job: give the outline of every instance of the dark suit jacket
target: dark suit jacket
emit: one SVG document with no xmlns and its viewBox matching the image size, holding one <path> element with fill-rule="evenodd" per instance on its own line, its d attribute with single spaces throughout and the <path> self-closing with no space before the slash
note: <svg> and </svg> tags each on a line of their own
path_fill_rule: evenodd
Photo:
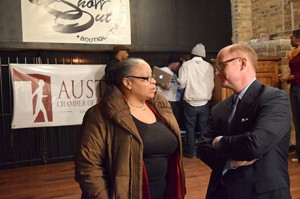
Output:
<svg viewBox="0 0 300 199">
<path fill-rule="evenodd" d="M 289 189 L 290 187 L 287 158 L 290 140 L 290 125 L 291 123 L 289 101 L 287 94 L 283 91 L 260 83 L 259 81 L 255 80 L 248 89 L 240 102 L 239 107 L 232 121 L 230 130 L 228 124 L 228 120 L 232 107 L 232 96 L 214 106 L 211 111 L 207 132 L 202 135 L 199 147 L 199 156 L 212 170 L 211 177 L 206 198 L 209 199 L 222 199 L 227 197 L 220 196 L 220 187 L 225 187 L 229 199 L 287 199 L 291 198 Z M 252 160 L 257 158 L 261 158 L 251 165 L 228 170 L 226 174 L 222 177 L 222 173 L 226 160 L 230 159 L 237 160 Z M 217 149 L 213 150 L 211 146 L 212 140 L 218 136 L 223 136 Z M 226 186 L 221 186 L 221 183 Z"/>
</svg>

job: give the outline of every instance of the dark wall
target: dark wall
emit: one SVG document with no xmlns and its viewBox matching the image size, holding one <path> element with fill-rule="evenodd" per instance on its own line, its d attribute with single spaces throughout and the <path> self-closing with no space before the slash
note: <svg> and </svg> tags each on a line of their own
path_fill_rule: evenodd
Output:
<svg viewBox="0 0 300 199">
<path fill-rule="evenodd" d="M 106 64 L 111 54 L 112 45 L 102 45 L 39 43 L 22 43 L 22 30 L 20 1 L 4 0 L 0 0 L 0 122 L 0 169 L 50 163 L 71 160 L 73 159 L 76 140 L 80 126 L 73 126 L 40 128 L 14 129 L 10 128 L 12 117 L 13 103 L 12 88 L 9 73 L 9 63 L 35 63 L 39 62 L 52 64 L 75 64 L 65 61 L 74 58 L 81 58 L 86 60 L 86 64 Z M 193 46 L 201 41 L 206 47 L 208 59 L 215 56 L 219 49 L 231 43 L 231 25 L 230 0 L 217 1 L 197 0 L 130 0 L 131 14 L 132 51 L 130 55 L 136 57 L 140 57 L 146 60 L 152 66 L 154 65 L 161 66 L 166 64 L 169 53 L 185 54 L 190 51 Z"/>
<path fill-rule="evenodd" d="M 133 30 L 133 44 L 138 49 L 145 50 L 182 51 L 190 51 L 196 44 L 200 42 L 204 44 L 209 52 L 215 52 L 226 45 L 231 44 L 231 5 L 229 0 L 221 1 L 191 0 L 165 0 L 163 1 L 159 0 L 143 1 L 143 0 L 136 4 L 132 3 L 132 16 L 135 15 L 138 20 L 132 20 L 133 24 L 132 28 Z"/>
<path fill-rule="evenodd" d="M 230 0 L 217 1 L 197 0 L 130 0 L 132 39 L 132 47 L 134 51 L 144 51 L 148 52 L 153 51 L 159 52 L 174 51 L 189 52 L 194 45 L 200 42 L 206 46 L 208 52 L 215 52 L 226 45 L 231 44 L 231 7 Z M 21 9 L 21 1 L 0 0 L 0 48 L 5 49 L 36 49 L 79 50 L 85 50 L 102 51 L 111 50 L 112 45 L 63 44 L 53 43 L 22 43 L 22 36 Z"/>
</svg>

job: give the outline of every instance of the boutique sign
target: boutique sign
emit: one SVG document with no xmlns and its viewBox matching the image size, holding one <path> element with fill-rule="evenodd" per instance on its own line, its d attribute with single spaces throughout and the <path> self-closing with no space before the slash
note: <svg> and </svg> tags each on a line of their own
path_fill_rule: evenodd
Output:
<svg viewBox="0 0 300 199">
<path fill-rule="evenodd" d="M 70 43 L 93 44 L 131 44 L 131 34 L 129 0 L 21 0 L 22 14 L 22 33 L 24 42 L 36 42 L 59 43 Z"/>
<path fill-rule="evenodd" d="M 10 69 L 13 88 L 13 93 L 14 105 L 12 125 L 13 129 L 19 128 L 38 127 L 54 126 L 77 125 L 82 123 L 83 116 L 87 109 L 96 104 L 104 91 L 105 85 L 103 78 L 105 65 L 63 65 L 27 64 L 10 64 Z"/>
</svg>

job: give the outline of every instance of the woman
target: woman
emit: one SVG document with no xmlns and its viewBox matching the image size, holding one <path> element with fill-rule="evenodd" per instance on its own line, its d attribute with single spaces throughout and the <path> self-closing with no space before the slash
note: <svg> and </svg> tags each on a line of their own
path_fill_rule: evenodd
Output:
<svg viewBox="0 0 300 199">
<path fill-rule="evenodd" d="M 289 52 L 287 56 L 289 60 L 289 62 L 290 74 L 282 75 L 279 76 L 281 82 L 286 82 L 290 83 L 290 99 L 293 119 L 295 128 L 296 138 L 296 154 L 295 158 L 291 158 L 292 162 L 298 162 L 299 164 L 300 156 L 300 45 L 299 47 L 300 41 L 300 29 L 296 30 L 294 30 L 291 36 L 291 45 L 295 48 L 290 52 Z"/>
<path fill-rule="evenodd" d="M 168 102 L 162 94 L 156 91 L 155 81 L 152 76 L 152 72 L 150 66 L 144 60 L 136 58 L 131 58 L 115 65 L 109 72 L 107 78 L 107 88 L 104 95 L 100 100 L 98 104 L 88 110 L 84 117 L 81 132 L 79 136 L 75 160 L 75 179 L 80 185 L 82 192 L 82 198 L 92 198 L 151 199 L 176 199 L 183 198 L 185 194 L 185 182 L 182 161 L 182 150 L 180 132 L 178 125 Z"/>
</svg>

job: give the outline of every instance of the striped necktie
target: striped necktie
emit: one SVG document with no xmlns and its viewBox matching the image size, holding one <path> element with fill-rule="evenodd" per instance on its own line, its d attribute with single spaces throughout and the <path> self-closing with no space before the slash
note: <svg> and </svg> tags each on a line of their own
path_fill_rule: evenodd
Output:
<svg viewBox="0 0 300 199">
<path fill-rule="evenodd" d="M 240 101 L 239 97 L 237 97 L 239 96 L 235 94 L 233 98 L 233 105 L 232 110 L 230 114 L 228 119 L 228 123 L 230 123 L 232 120 L 235 114 L 238 104 Z"/>
</svg>

